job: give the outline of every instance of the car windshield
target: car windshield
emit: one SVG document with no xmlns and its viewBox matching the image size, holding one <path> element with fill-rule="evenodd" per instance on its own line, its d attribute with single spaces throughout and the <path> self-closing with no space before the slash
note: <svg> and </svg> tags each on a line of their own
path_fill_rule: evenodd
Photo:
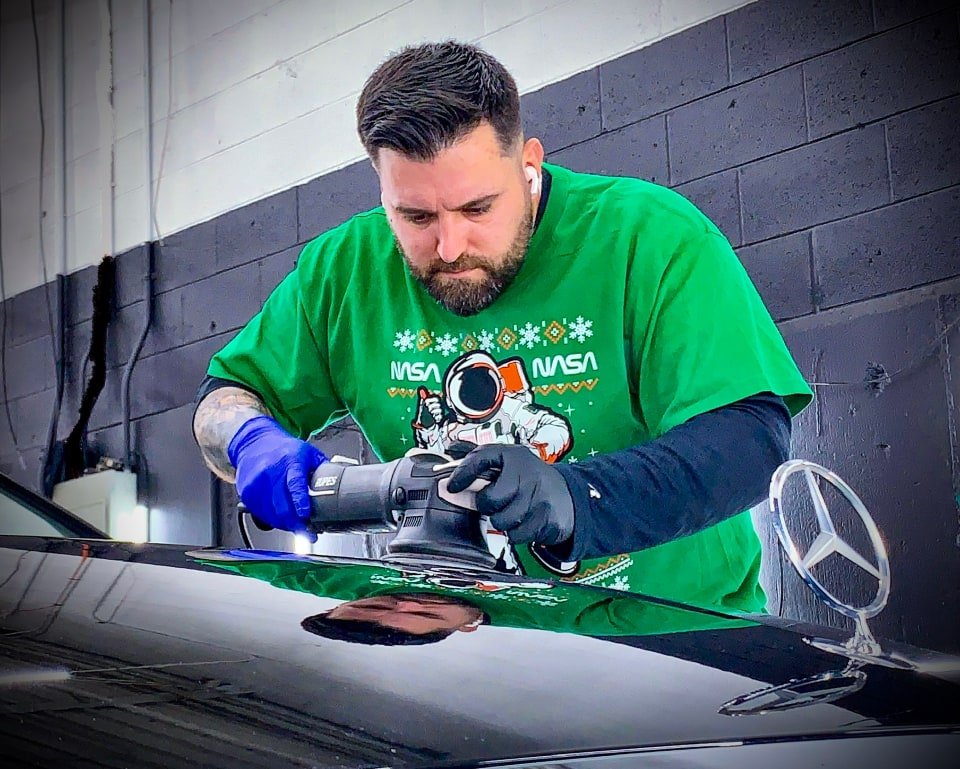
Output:
<svg viewBox="0 0 960 769">
<path fill-rule="evenodd" d="M 89 538 L 106 539 L 106 534 L 50 501 L 28 490 L 0 473 L 0 535 Z"/>
</svg>

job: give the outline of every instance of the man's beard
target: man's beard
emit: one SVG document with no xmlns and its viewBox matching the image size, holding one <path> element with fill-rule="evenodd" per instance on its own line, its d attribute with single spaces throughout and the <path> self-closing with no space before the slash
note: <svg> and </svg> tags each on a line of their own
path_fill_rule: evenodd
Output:
<svg viewBox="0 0 960 769">
<path fill-rule="evenodd" d="M 397 241 L 397 248 L 403 256 L 411 272 L 424 286 L 430 295 L 447 310 L 461 317 L 473 315 L 489 307 L 509 286 L 517 276 L 524 260 L 533 228 L 532 214 L 527 211 L 509 248 L 498 264 L 490 264 L 487 258 L 469 254 L 462 255 L 453 263 L 439 262 L 422 268 L 414 267 Z M 476 268 L 484 274 L 480 279 L 450 278 L 445 274 L 459 272 Z"/>
</svg>

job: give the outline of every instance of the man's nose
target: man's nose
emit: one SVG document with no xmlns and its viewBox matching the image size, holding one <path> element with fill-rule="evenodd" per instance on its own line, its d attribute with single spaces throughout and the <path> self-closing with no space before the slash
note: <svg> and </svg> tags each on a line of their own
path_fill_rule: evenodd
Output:
<svg viewBox="0 0 960 769">
<path fill-rule="evenodd" d="M 464 226 L 452 218 L 442 218 L 438 223 L 437 248 L 437 255 L 446 263 L 453 263 L 464 253 L 466 244 L 466 235 Z"/>
</svg>

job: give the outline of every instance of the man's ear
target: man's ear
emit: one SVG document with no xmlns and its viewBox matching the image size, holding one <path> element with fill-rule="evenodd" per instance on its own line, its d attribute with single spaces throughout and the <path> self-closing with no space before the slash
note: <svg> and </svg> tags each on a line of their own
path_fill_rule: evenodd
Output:
<svg viewBox="0 0 960 769">
<path fill-rule="evenodd" d="M 529 166 L 534 168 L 539 175 L 542 170 L 542 165 L 545 156 L 545 152 L 542 143 L 535 137 L 528 138 L 522 148 L 521 158 L 523 166 Z"/>
<path fill-rule="evenodd" d="M 386 205 L 383 199 L 383 188 L 380 169 L 379 168 L 376 156 L 370 158 L 371 165 L 376 175 L 380 194 L 379 198 L 381 206 L 385 209 L 387 209 Z"/>
</svg>

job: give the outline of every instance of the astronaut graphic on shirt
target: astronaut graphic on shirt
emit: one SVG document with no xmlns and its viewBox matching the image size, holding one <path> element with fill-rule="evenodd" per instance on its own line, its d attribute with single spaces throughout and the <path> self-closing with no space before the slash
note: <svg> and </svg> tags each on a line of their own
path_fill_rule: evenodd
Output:
<svg viewBox="0 0 960 769">
<path fill-rule="evenodd" d="M 457 441 L 468 441 L 479 445 L 491 443 L 526 445 L 546 462 L 553 463 L 562 458 L 574 446 L 569 422 L 562 416 L 534 402 L 534 395 L 521 358 L 510 358 L 498 363 L 487 351 L 473 351 L 463 355 L 453 362 L 445 372 L 441 393 L 432 393 L 424 387 L 419 388 L 415 417 L 412 423 L 416 445 L 425 449 L 441 452 Z"/>
</svg>

